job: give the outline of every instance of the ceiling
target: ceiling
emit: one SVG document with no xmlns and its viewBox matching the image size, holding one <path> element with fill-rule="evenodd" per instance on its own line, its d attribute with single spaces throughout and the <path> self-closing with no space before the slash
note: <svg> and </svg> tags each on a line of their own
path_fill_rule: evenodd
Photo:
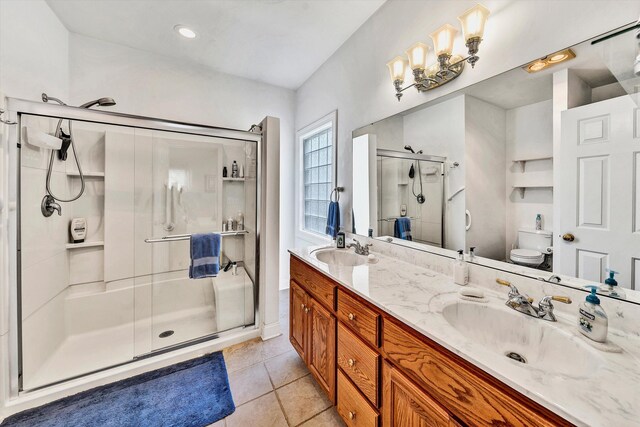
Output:
<svg viewBox="0 0 640 427">
<path fill-rule="evenodd" d="M 46 0 L 49 5 L 69 31 L 98 39 L 201 64 L 218 71 L 297 90 L 386 0 L 132 0 Z M 199 35 L 193 40 L 181 38 L 173 29 L 178 23 L 192 28 Z"/>
</svg>

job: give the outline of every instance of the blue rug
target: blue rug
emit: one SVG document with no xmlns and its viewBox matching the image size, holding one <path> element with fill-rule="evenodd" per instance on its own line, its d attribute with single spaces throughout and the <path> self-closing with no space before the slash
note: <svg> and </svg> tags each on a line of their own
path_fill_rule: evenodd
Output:
<svg viewBox="0 0 640 427">
<path fill-rule="evenodd" d="M 31 427 L 39 426 L 58 427 L 131 426 L 140 427 L 202 427 L 213 423 L 235 412 L 235 407 L 230 390 L 224 358 L 220 351 L 209 355 L 170 366 L 76 394 L 39 407 L 24 411 L 7 418 L 0 426 Z"/>
</svg>

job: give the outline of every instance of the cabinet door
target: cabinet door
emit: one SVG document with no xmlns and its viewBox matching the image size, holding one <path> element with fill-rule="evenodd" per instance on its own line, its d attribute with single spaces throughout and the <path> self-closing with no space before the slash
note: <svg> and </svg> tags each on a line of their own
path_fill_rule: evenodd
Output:
<svg viewBox="0 0 640 427">
<path fill-rule="evenodd" d="M 425 392 L 419 388 L 400 372 L 390 365 L 385 363 L 383 371 L 384 391 L 384 425 L 388 427 L 447 427 L 455 425 L 451 421 L 448 413 Z"/>
<path fill-rule="evenodd" d="M 335 404 L 336 359 L 336 320 L 334 316 L 314 299 L 309 297 L 309 338 L 308 357 L 307 361 L 309 369 L 316 378 L 329 397 L 329 399 Z"/>
<path fill-rule="evenodd" d="M 303 360 L 307 361 L 307 349 L 308 329 L 307 324 L 308 314 L 308 297 L 305 291 L 294 282 L 290 281 L 290 308 L 289 312 L 290 330 L 290 341 Z"/>
</svg>

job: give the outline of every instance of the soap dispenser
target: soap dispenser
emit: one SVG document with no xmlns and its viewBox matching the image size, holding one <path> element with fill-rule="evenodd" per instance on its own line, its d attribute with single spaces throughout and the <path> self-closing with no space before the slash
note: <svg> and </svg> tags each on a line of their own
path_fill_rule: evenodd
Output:
<svg viewBox="0 0 640 427">
<path fill-rule="evenodd" d="M 459 249 L 458 254 L 458 258 L 454 261 L 453 270 L 454 282 L 459 285 L 463 286 L 468 284 L 469 278 L 469 271 L 467 263 L 464 260 L 464 251 Z"/>
<path fill-rule="evenodd" d="M 605 281 L 603 286 L 600 286 L 599 290 L 601 294 L 607 295 L 611 297 L 623 299 L 625 298 L 625 293 L 618 287 L 618 283 L 615 278 L 615 275 L 619 273 L 610 269 L 607 269 L 609 276 Z"/>
<path fill-rule="evenodd" d="M 580 304 L 578 316 L 578 327 L 580 332 L 591 340 L 598 342 L 604 342 L 607 340 L 608 320 L 606 313 L 600 304 L 600 300 L 596 294 L 597 289 L 596 285 L 591 287 L 591 292 L 586 298 L 584 302 Z"/>
</svg>

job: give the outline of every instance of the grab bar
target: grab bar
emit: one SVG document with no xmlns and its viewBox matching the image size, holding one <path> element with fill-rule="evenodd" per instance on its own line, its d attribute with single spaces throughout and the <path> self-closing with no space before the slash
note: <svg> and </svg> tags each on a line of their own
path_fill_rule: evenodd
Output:
<svg viewBox="0 0 640 427">
<path fill-rule="evenodd" d="M 151 243 L 166 242 L 188 240 L 191 238 L 191 234 L 181 234 L 179 235 L 170 235 L 159 238 L 152 238 L 144 239 L 145 243 Z M 222 236 L 234 236 L 243 234 L 247 234 L 249 232 L 246 230 L 239 230 L 237 231 L 227 231 L 216 233 Z"/>
</svg>

